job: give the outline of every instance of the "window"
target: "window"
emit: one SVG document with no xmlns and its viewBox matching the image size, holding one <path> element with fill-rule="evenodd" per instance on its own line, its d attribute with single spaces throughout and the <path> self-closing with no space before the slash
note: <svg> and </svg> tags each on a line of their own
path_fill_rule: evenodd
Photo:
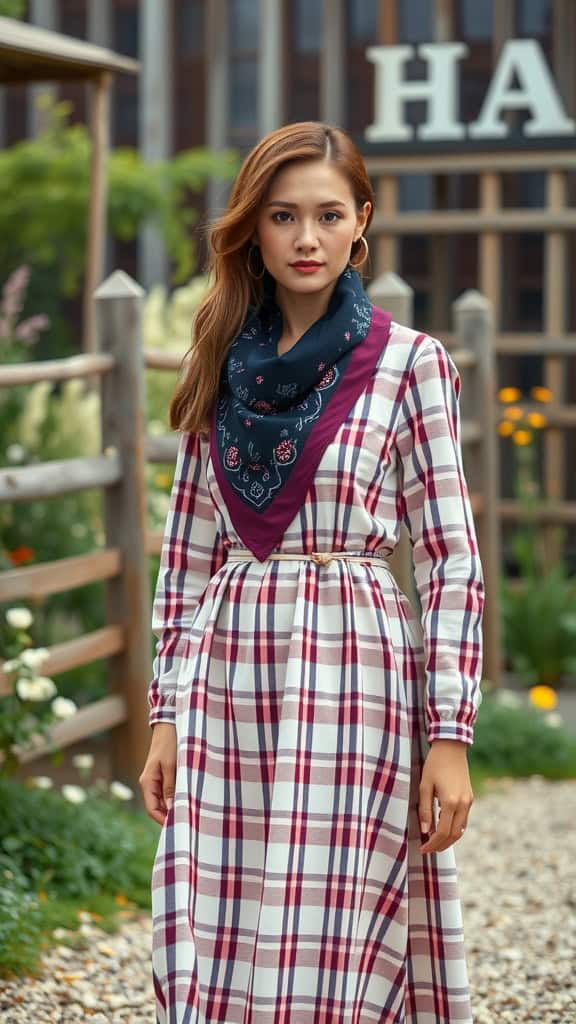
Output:
<svg viewBox="0 0 576 1024">
<path fill-rule="evenodd" d="M 517 30 L 519 34 L 529 36 L 543 36 L 552 32 L 552 19 L 551 0 L 517 0 Z"/>
<path fill-rule="evenodd" d="M 61 0 L 60 9 L 60 17 L 58 29 L 62 33 L 82 39 L 86 39 L 86 11 L 82 4 L 78 5 L 78 0 Z"/>
<path fill-rule="evenodd" d="M 117 87 L 115 94 L 113 132 L 114 144 L 138 147 L 138 95 L 129 85 L 125 88 Z"/>
<path fill-rule="evenodd" d="M 183 56 L 201 56 L 204 51 L 204 35 L 205 31 L 204 16 L 204 0 L 177 0 L 174 7 L 174 19 L 175 39 L 179 54 Z"/>
<path fill-rule="evenodd" d="M 432 17 L 434 4 L 433 0 L 402 0 L 398 5 L 398 19 L 399 41 L 403 43 L 432 42 L 434 38 L 433 23 Z"/>
<path fill-rule="evenodd" d="M 242 133 L 253 128 L 256 132 L 257 122 L 258 88 L 258 73 L 257 61 L 252 57 L 236 57 L 231 59 L 230 68 L 230 113 L 232 133 L 236 139 L 238 131 Z"/>
<path fill-rule="evenodd" d="M 347 0 L 346 18 L 347 22 L 347 35 L 352 45 L 376 43 L 378 39 L 378 5 L 377 0 Z"/>
<path fill-rule="evenodd" d="M 255 0 L 230 0 L 230 18 L 229 22 L 231 46 L 234 50 L 245 50 L 252 51 L 258 48 L 259 24 L 259 3 Z"/>
<path fill-rule="evenodd" d="M 508 208 L 543 208 L 546 204 L 546 176 L 544 172 L 538 171 L 528 172 L 510 172 L 502 175 L 503 207 Z"/>
<path fill-rule="evenodd" d="M 399 211 L 433 210 L 433 192 L 432 188 L 433 182 L 432 175 L 428 173 L 405 173 L 398 176 L 399 187 L 398 204 Z"/>
<path fill-rule="evenodd" d="M 229 77 L 230 136 L 231 144 L 240 146 L 255 143 L 258 129 L 258 61 L 259 5 L 257 0 L 228 0 L 230 52 Z"/>
<path fill-rule="evenodd" d="M 122 6 L 115 9 L 115 35 L 114 48 L 120 53 L 135 58 L 139 58 L 139 30 L 138 7 L 131 8 Z"/>
<path fill-rule="evenodd" d="M 460 22 L 462 34 L 466 40 L 480 42 L 491 41 L 493 32 L 493 7 L 492 0 L 460 0 Z"/>
<path fill-rule="evenodd" d="M 294 12 L 295 16 L 295 42 L 297 50 L 301 53 L 316 53 L 320 51 L 322 35 L 322 0 L 295 0 Z"/>
</svg>

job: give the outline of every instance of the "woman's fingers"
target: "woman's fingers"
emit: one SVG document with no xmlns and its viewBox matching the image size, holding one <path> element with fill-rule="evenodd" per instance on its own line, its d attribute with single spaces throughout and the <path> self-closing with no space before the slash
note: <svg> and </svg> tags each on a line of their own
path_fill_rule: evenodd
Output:
<svg viewBox="0 0 576 1024">
<path fill-rule="evenodd" d="M 466 802 L 445 801 L 441 806 L 438 822 L 434 833 L 427 842 L 421 845 L 420 850 L 423 853 L 441 852 L 451 846 L 461 838 L 467 822 L 469 808 Z"/>
<path fill-rule="evenodd" d="M 149 816 L 159 824 L 163 826 L 169 806 L 168 800 L 173 800 L 175 785 L 175 764 L 164 762 L 160 760 L 152 760 L 147 762 L 139 780 L 143 796 L 145 809 Z"/>
<path fill-rule="evenodd" d="M 421 834 L 426 835 L 434 830 L 434 789 L 432 783 L 427 777 L 423 776 L 420 786 L 419 797 L 419 805 L 418 810 Z"/>
</svg>

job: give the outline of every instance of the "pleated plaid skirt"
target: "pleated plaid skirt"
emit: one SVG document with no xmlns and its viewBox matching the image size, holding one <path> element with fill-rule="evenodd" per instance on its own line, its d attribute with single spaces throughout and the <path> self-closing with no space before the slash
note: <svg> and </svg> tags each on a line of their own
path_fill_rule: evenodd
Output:
<svg viewBox="0 0 576 1024">
<path fill-rule="evenodd" d="M 403 431 L 399 425 L 393 446 L 381 424 L 393 422 L 389 405 L 401 375 L 382 369 L 325 452 L 306 502 L 277 549 L 291 558 L 259 561 L 246 552 L 228 517 L 204 441 L 190 438 L 181 449 L 155 602 L 157 623 L 179 604 L 183 575 L 168 570 L 177 563 L 185 531 L 181 497 L 187 487 L 186 523 L 195 522 L 197 589 L 173 671 L 160 648 L 151 693 L 153 721 L 174 719 L 177 733 L 176 796 L 161 831 L 152 874 L 153 968 L 158 1024 L 472 1024 L 455 848 L 422 855 L 418 813 L 419 783 L 431 736 L 469 737 L 471 726 L 469 672 L 478 643 L 479 602 L 481 578 L 462 468 L 447 426 L 425 439 L 426 393 L 420 406 L 419 456 L 428 455 L 443 479 L 424 496 L 429 523 L 441 523 L 446 543 L 422 543 L 413 505 L 404 506 L 415 549 L 416 575 L 423 611 L 422 621 L 399 588 L 386 561 L 397 540 L 402 506 L 397 495 Z M 439 652 L 453 691 L 437 692 L 430 652 Z M 298 553 L 339 551 L 365 557 L 317 562 Z M 450 578 L 451 543 L 454 539 L 454 581 L 443 596 L 439 581 Z M 405 456 L 403 481 L 409 483 L 409 456 Z"/>
</svg>

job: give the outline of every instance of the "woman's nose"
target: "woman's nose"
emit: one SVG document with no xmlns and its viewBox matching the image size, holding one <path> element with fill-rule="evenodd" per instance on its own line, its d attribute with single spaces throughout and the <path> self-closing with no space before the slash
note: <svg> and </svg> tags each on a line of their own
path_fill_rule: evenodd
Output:
<svg viewBox="0 0 576 1024">
<path fill-rule="evenodd" d="M 302 223 L 298 232 L 296 241 L 298 245 L 313 246 L 317 244 L 317 239 L 313 224 Z"/>
</svg>

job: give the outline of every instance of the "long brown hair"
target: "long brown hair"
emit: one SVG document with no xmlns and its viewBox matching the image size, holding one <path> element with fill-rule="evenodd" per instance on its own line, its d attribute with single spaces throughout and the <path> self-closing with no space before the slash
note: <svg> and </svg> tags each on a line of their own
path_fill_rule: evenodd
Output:
<svg viewBox="0 0 576 1024">
<path fill-rule="evenodd" d="M 349 136 L 342 129 L 319 122 L 309 121 L 283 126 L 266 135 L 247 155 L 235 180 L 225 212 L 211 224 L 208 235 L 209 253 L 207 270 L 211 277 L 210 288 L 197 310 L 193 325 L 191 347 L 183 358 L 184 372 L 178 382 L 169 406 L 169 422 L 173 430 L 209 433 L 211 408 L 217 396 L 221 371 L 229 345 L 242 327 L 250 306 L 257 307 L 263 298 L 262 280 L 253 279 L 247 268 L 249 252 L 261 205 L 276 173 L 288 163 L 299 160 L 324 159 L 334 163 L 349 181 L 358 209 L 368 200 L 372 205 L 366 227 L 370 224 L 374 210 L 374 194 L 362 157 Z M 351 248 L 351 262 L 360 267 L 367 248 L 359 239 Z"/>
</svg>

